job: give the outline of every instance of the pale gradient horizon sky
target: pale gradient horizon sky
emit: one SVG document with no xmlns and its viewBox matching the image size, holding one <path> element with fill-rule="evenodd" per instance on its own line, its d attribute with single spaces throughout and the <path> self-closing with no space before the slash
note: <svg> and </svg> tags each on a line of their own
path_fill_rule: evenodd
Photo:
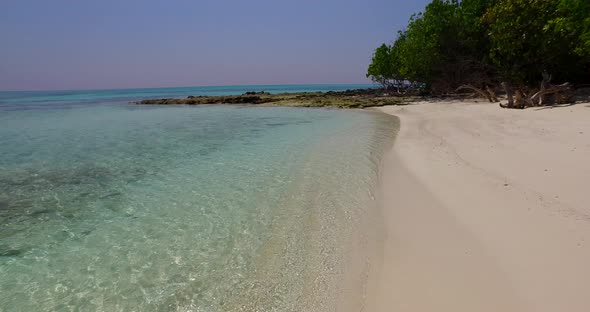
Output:
<svg viewBox="0 0 590 312">
<path fill-rule="evenodd" d="M 57 0 L 53 1 L 29 0 L 2 0 L 0 12 L 0 91 L 21 90 L 57 90 L 226 85 L 343 83 L 368 83 L 365 74 L 372 52 L 380 43 L 393 41 L 396 31 L 405 27 L 411 14 L 421 11 L 429 1 L 376 0 L 356 1 L 346 0 L 300 1 L 258 0 L 247 1 L 209 0 L 199 1 L 111 0 L 93 1 Z"/>
</svg>

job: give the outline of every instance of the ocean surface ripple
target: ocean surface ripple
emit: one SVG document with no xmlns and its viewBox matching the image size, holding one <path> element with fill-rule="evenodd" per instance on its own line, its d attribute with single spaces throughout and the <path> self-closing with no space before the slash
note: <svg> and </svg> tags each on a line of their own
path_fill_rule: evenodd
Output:
<svg viewBox="0 0 590 312">
<path fill-rule="evenodd" d="M 374 204 L 373 192 L 378 179 L 379 158 L 395 134 L 398 125 L 392 117 L 372 112 L 317 109 L 207 105 L 197 107 L 133 106 L 117 99 L 79 104 L 42 104 L 12 100 L 3 94 L 0 124 L 0 311 L 332 311 L 342 295 L 346 261 L 358 244 L 371 237 L 371 223 L 378 213 Z"/>
</svg>

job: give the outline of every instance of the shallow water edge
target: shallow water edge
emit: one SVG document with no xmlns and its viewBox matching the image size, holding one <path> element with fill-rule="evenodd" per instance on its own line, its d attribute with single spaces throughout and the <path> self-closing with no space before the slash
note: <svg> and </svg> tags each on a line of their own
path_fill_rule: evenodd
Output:
<svg viewBox="0 0 590 312">
<path fill-rule="evenodd" d="M 356 247 L 370 247 L 373 213 L 372 206 L 380 156 L 396 130 L 390 116 L 370 112 L 315 109 L 209 106 L 197 107 L 131 107 L 123 105 L 102 106 L 31 110 L 12 110 L 0 117 L 0 140 L 5 148 L 0 158 L 0 217 L 3 226 L 0 232 L 0 291 L 0 307 L 7 311 L 48 311 L 64 309 L 165 311 L 172 310 L 197 311 L 270 311 L 333 310 L 363 283 L 347 283 L 362 275 L 369 260 L 353 261 Z"/>
</svg>

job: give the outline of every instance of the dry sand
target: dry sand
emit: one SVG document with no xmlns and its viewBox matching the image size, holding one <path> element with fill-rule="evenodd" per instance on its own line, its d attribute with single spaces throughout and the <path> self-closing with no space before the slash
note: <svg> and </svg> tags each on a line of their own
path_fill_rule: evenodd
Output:
<svg viewBox="0 0 590 312">
<path fill-rule="evenodd" d="M 381 108 L 384 112 L 396 115 L 401 119 L 401 130 L 392 150 L 384 159 L 381 196 L 386 233 L 382 242 L 383 255 L 370 276 L 365 311 L 590 311 L 590 103 L 546 109 L 509 110 L 501 109 L 495 104 L 470 102 L 440 102 Z"/>
</svg>

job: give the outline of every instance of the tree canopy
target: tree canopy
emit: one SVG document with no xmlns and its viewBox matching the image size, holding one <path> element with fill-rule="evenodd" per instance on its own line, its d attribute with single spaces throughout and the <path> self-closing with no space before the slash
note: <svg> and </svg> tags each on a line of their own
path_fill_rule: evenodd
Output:
<svg viewBox="0 0 590 312">
<path fill-rule="evenodd" d="M 554 80 L 576 83 L 590 82 L 590 0 L 433 0 L 422 12 L 411 17 L 405 30 L 400 31 L 391 45 L 384 44 L 376 49 L 367 73 L 368 78 L 389 88 L 393 83 L 402 81 L 424 85 L 432 92 L 449 92 L 464 84 L 473 84 L 481 87 L 505 82 L 525 86 L 539 83 L 543 74 L 550 74 Z"/>
</svg>

